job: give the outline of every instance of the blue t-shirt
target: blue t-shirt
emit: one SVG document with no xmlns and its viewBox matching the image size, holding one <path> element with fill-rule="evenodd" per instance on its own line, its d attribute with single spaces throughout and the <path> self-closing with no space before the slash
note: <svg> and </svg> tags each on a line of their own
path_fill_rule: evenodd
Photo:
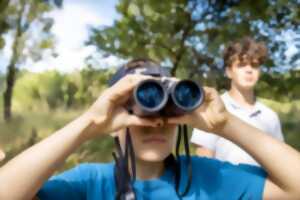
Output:
<svg viewBox="0 0 300 200">
<path fill-rule="evenodd" d="M 187 195 L 182 198 L 182 200 L 194 200 L 198 199 L 205 200 L 258 200 L 262 199 L 263 192 L 266 175 L 265 171 L 258 167 L 243 164 L 237 165 L 233 165 L 229 163 L 207 158 L 192 157 L 192 182 L 191 187 Z M 77 200 L 114 200 L 116 192 L 114 176 L 114 163 L 106 164 L 82 164 L 74 168 L 59 175 L 53 177 L 45 183 L 38 193 L 38 197 L 42 200 L 64 200 L 68 199 Z M 171 200 L 178 199 L 174 185 L 174 176 L 171 170 L 166 170 L 160 178 L 148 180 L 137 180 L 134 184 L 134 188 L 138 199 L 148 200 L 149 199 L 162 200 L 167 199 Z M 187 165 L 182 161 L 181 173 L 181 191 L 183 191 L 187 181 Z M 181 161 L 187 158 L 181 157 Z"/>
</svg>

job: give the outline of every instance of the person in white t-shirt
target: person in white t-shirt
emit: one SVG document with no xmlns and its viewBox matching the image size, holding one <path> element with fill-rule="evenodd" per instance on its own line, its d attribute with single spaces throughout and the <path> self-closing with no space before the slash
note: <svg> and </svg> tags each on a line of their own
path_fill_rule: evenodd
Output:
<svg viewBox="0 0 300 200">
<path fill-rule="evenodd" d="M 228 111 L 248 123 L 282 141 L 284 140 L 278 115 L 272 110 L 262 103 L 257 101 L 254 91 L 255 86 L 259 78 L 261 69 L 260 67 L 267 57 L 267 50 L 264 43 L 256 41 L 248 37 L 246 37 L 238 41 L 232 43 L 224 50 L 224 59 L 225 71 L 227 76 L 231 82 L 229 91 L 222 94 L 222 99 Z M 196 151 L 197 155 L 202 156 L 211 157 L 236 164 L 243 163 L 255 165 L 259 165 L 251 156 L 242 149 L 228 140 L 214 134 L 205 132 L 194 128 L 191 140 L 191 142 L 196 145 Z"/>
</svg>

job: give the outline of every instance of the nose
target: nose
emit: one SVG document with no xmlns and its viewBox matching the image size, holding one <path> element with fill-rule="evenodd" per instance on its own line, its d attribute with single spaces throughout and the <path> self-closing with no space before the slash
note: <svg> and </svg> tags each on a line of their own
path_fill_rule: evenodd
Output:
<svg viewBox="0 0 300 200">
<path fill-rule="evenodd" d="M 252 73 L 253 71 L 253 67 L 249 64 L 248 63 L 245 67 L 246 72 L 248 73 Z"/>
</svg>

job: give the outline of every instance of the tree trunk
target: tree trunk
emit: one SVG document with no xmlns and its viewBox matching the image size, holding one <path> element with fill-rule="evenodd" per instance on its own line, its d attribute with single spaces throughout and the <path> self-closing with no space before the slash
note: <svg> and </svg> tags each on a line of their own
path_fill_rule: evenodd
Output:
<svg viewBox="0 0 300 200">
<path fill-rule="evenodd" d="M 11 112 L 11 108 L 13 92 L 13 88 L 14 86 L 16 73 L 17 71 L 16 66 L 19 56 L 18 48 L 19 46 L 19 39 L 22 34 L 22 29 L 21 25 L 22 21 L 22 17 L 25 9 L 25 3 L 24 1 L 20 1 L 21 3 L 21 7 L 18 13 L 17 24 L 16 31 L 12 47 L 12 54 L 8 67 L 6 78 L 6 89 L 3 96 L 4 100 L 4 117 L 5 121 L 9 121 L 10 120 L 12 115 Z"/>
<path fill-rule="evenodd" d="M 15 80 L 15 76 L 16 72 L 15 63 L 11 63 L 9 67 L 8 68 L 8 73 L 6 79 L 6 89 L 4 93 L 4 117 L 5 121 L 9 121 L 11 118 L 11 104 L 13 92 L 13 89 Z"/>
</svg>

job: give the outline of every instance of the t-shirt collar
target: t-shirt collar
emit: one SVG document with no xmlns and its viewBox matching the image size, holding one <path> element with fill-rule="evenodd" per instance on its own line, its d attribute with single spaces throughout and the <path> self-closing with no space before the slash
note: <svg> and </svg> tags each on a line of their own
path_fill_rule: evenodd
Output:
<svg viewBox="0 0 300 200">
<path fill-rule="evenodd" d="M 241 110 L 245 111 L 250 114 L 249 115 L 250 117 L 254 117 L 260 114 L 261 112 L 261 110 L 259 106 L 259 104 L 256 100 L 253 108 L 254 109 L 247 109 L 242 106 L 231 97 L 227 91 L 224 94 L 224 96 L 228 103 L 233 109 L 237 110 Z"/>
</svg>

